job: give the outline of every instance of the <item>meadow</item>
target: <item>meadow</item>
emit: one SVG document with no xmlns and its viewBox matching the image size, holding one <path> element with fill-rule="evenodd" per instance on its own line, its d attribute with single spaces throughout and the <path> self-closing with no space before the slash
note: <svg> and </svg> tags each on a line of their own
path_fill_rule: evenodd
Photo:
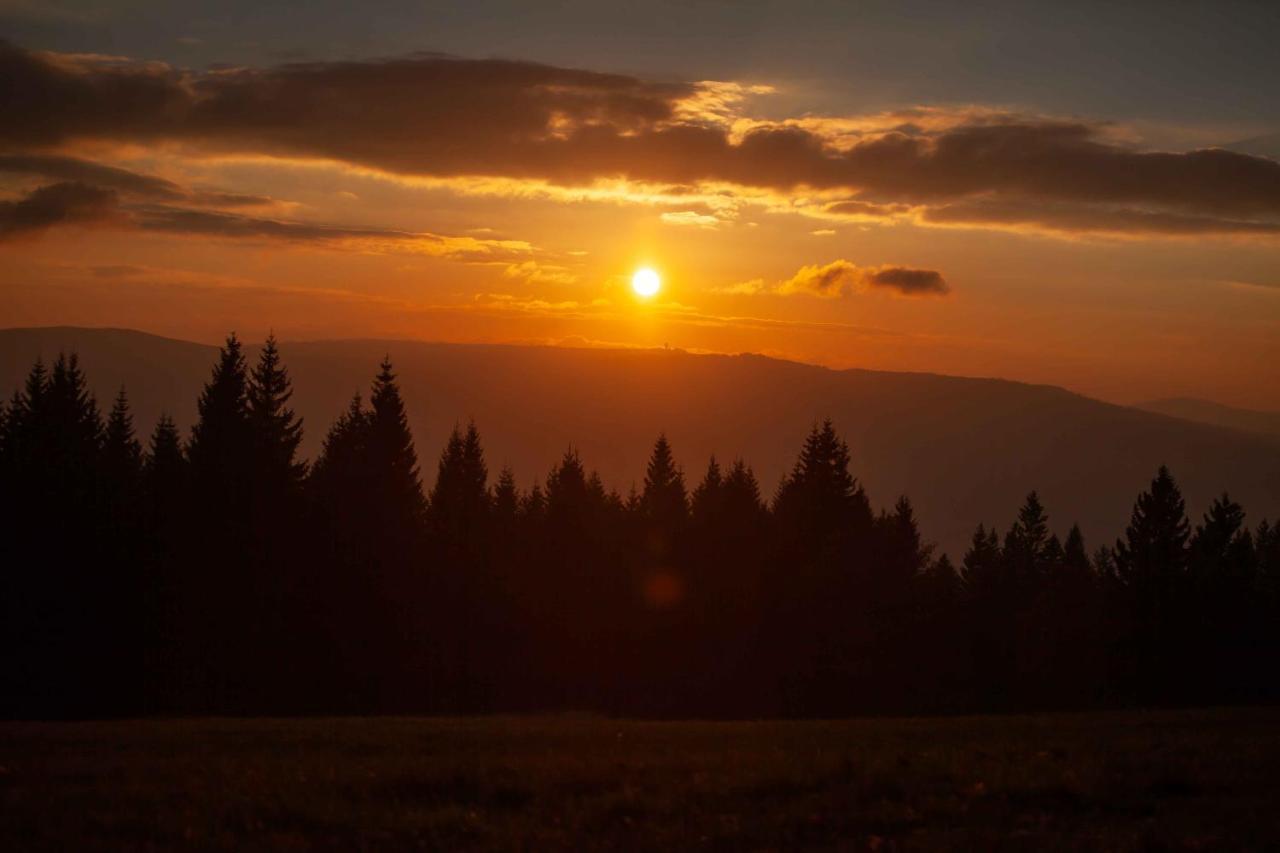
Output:
<svg viewBox="0 0 1280 853">
<path fill-rule="evenodd" d="M 1244 709 L 830 721 L 652 722 L 591 717 L 192 719 L 0 724 L 0 848 L 10 850 L 170 849 L 708 850 L 1264 850 L 1280 846 L 1280 709 Z"/>
</svg>

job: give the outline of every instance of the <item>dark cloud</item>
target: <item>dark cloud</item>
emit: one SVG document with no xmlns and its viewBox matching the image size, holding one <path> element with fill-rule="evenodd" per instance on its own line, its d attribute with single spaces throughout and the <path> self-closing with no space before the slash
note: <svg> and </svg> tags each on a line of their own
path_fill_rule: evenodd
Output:
<svg viewBox="0 0 1280 853">
<path fill-rule="evenodd" d="M 982 227 L 994 225 L 1010 227 L 1029 227 L 1041 230 L 1068 233 L 1090 233 L 1139 236 L 1153 234 L 1173 236 L 1188 236 L 1201 234 L 1242 235 L 1267 235 L 1280 234 L 1280 222 L 1240 220 L 1108 206 L 1079 206 L 1014 202 L 981 202 L 949 204 L 928 208 L 921 214 L 927 223 Z"/>
<path fill-rule="evenodd" d="M 864 279 L 869 286 L 892 289 L 903 295 L 940 295 L 948 293 L 950 288 L 940 273 L 936 271 L 898 267 L 881 267 L 869 273 Z"/>
<path fill-rule="evenodd" d="M 1093 124 L 986 115 L 953 124 L 905 123 L 839 147 L 819 131 L 788 124 L 762 124 L 733 139 L 726 124 L 679 109 L 699 89 L 695 84 L 654 83 L 631 77 L 518 62 L 418 56 L 388 61 L 314 63 L 190 72 L 165 65 L 31 52 L 7 45 L 0 48 L 0 144 L 27 149 L 87 139 L 140 143 L 174 141 L 217 151 L 333 159 L 402 174 L 442 176 L 479 175 L 536 178 L 571 184 L 615 176 L 684 186 L 719 181 L 786 192 L 806 187 L 847 193 L 831 213 L 891 216 L 902 204 L 925 207 L 924 221 L 944 221 L 962 211 L 938 212 L 951 204 L 995 203 L 1005 217 L 970 222 L 1037 224 L 1008 218 L 1050 204 L 1061 230 L 1170 234 L 1271 232 L 1280 220 L 1280 161 L 1216 148 L 1179 153 L 1138 150 L 1113 141 Z"/>
<path fill-rule="evenodd" d="M 35 233 L 60 225 L 73 224 L 91 224 L 105 221 L 116 215 L 118 199 L 114 191 L 75 182 L 64 182 L 38 188 L 20 199 L 0 201 L 0 241 Z"/>
<path fill-rule="evenodd" d="M 186 193 L 176 184 L 163 178 L 135 173 L 127 170 L 70 157 L 28 154 L 24 155 L 0 155 L 0 172 L 27 174 L 62 181 L 75 181 L 149 198 L 178 200 L 186 197 Z"/>
<path fill-rule="evenodd" d="M 909 208 L 905 205 L 894 205 L 878 204 L 857 200 L 847 200 L 828 204 L 823 209 L 826 213 L 845 216 L 882 217 L 904 212 Z"/>
<path fill-rule="evenodd" d="M 845 259 L 840 259 L 824 265 L 803 266 L 792 278 L 778 285 L 772 292 L 783 294 L 805 294 L 826 298 L 846 297 L 871 288 L 892 290 L 903 296 L 935 296 L 949 294 L 950 287 L 938 271 L 893 266 L 861 267 Z M 768 292 L 767 288 L 757 292 Z"/>
<path fill-rule="evenodd" d="M 116 228 L 146 232 L 239 240 L 267 240 L 334 248 L 351 248 L 363 251 L 394 251 L 415 252 L 457 260 L 492 263 L 509 263 L 527 260 L 534 254 L 532 247 L 517 241 L 486 240 L 389 229 L 346 227 L 248 216 L 242 214 L 158 204 L 124 205 L 116 191 L 77 182 L 64 182 L 41 187 L 15 200 L 0 200 L 0 241 L 37 233 L 64 225 L 109 225 Z M 100 277 L 128 274 L 126 267 L 104 267 L 93 270 Z"/>
<path fill-rule="evenodd" d="M 72 181 L 87 184 L 137 197 L 162 201 L 183 201 L 211 207 L 247 207 L 271 205 L 275 200 L 263 196 L 223 192 L 214 190 L 190 190 L 166 179 L 67 156 L 30 154 L 0 155 L 0 172 L 32 175 L 60 181 Z"/>
</svg>

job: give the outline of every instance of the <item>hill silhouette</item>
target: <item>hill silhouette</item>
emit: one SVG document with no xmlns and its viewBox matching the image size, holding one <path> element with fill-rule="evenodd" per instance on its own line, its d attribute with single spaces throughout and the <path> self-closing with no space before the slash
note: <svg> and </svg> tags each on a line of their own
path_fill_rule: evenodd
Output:
<svg viewBox="0 0 1280 853">
<path fill-rule="evenodd" d="M 890 506 L 899 494 L 911 494 L 924 534 L 954 556 L 962 553 L 976 522 L 1005 526 L 1028 489 L 1037 489 L 1060 527 L 1077 520 L 1091 543 L 1108 543 L 1122 530 L 1134 497 L 1161 463 L 1177 471 L 1190 508 L 1204 506 L 1224 488 L 1249 509 L 1253 521 L 1280 511 L 1280 440 L 1098 401 L 1056 387 L 928 374 L 832 369 L 752 355 L 697 355 L 675 350 L 618 350 L 374 340 L 283 342 L 280 347 L 296 384 L 293 403 L 306 424 L 301 453 L 311 458 L 353 391 L 368 392 L 368 377 L 386 353 L 394 358 L 418 446 L 426 459 L 433 459 L 455 424 L 473 418 L 483 431 L 494 468 L 509 463 L 522 486 L 542 478 L 570 443 L 606 482 L 625 490 L 643 478 L 642 464 L 654 434 L 665 430 L 684 469 L 699 473 L 712 453 L 725 460 L 741 455 L 754 466 L 767 492 L 791 466 L 797 446 L 815 420 L 831 416 L 851 443 L 853 469 L 876 506 Z M 146 433 L 163 410 L 174 417 L 185 435 L 194 417 L 194 401 L 218 348 L 127 330 L 58 327 L 0 330 L 0 391 L 9 395 L 39 355 L 50 361 L 62 350 L 79 352 L 98 400 L 108 401 L 126 384 L 139 426 Z"/>
<path fill-rule="evenodd" d="M 1154 412 L 1195 422 L 1219 426 L 1280 438 L 1280 412 L 1255 410 L 1232 407 L 1210 401 L 1193 398 L 1166 398 L 1135 404 L 1134 408 Z"/>
</svg>

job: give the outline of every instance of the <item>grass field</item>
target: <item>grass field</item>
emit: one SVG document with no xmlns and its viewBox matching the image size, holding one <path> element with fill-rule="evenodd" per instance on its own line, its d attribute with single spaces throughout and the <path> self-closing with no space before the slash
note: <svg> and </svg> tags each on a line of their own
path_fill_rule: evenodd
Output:
<svg viewBox="0 0 1280 853">
<path fill-rule="evenodd" d="M 994 850 L 1163 850 L 1280 849 L 1280 709 L 813 722 L 664 723 L 578 718 L 199 720 L 0 724 L 0 850 L 170 849 L 487 849 L 504 850 L 683 849 Z"/>
</svg>

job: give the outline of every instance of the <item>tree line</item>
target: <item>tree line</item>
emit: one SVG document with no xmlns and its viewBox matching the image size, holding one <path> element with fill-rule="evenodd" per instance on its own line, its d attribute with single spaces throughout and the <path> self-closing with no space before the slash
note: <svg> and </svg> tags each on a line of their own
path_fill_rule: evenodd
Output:
<svg viewBox="0 0 1280 853">
<path fill-rule="evenodd" d="M 252 367 L 232 334 L 199 397 L 197 419 L 186 440 L 166 415 L 139 441 L 123 388 L 103 416 L 74 354 L 36 365 L 0 414 L 0 597 L 3 601 L 2 712 L 19 717 L 229 713 L 511 712 L 567 709 L 654 716 L 830 716 L 860 713 L 996 711 L 1272 701 L 1280 696 L 1280 525 L 1246 526 L 1244 510 L 1224 493 L 1193 525 L 1171 473 L 1163 468 L 1137 500 L 1123 538 L 1090 552 L 1076 525 L 1060 537 L 1034 491 L 1005 532 L 980 524 L 958 566 L 923 540 L 909 498 L 877 512 L 852 472 L 849 448 L 828 420 L 813 426 L 791 471 L 767 499 L 747 463 L 711 461 L 691 488 L 665 436 L 657 437 L 643 483 L 625 495 L 608 488 L 572 448 L 526 491 L 506 468 L 492 478 L 475 424 L 452 431 L 427 491 L 391 361 L 380 364 L 367 401 L 358 393 L 333 423 L 311 465 L 298 458 L 303 425 L 290 407 L 291 383 L 275 340 L 269 338 Z"/>
</svg>

